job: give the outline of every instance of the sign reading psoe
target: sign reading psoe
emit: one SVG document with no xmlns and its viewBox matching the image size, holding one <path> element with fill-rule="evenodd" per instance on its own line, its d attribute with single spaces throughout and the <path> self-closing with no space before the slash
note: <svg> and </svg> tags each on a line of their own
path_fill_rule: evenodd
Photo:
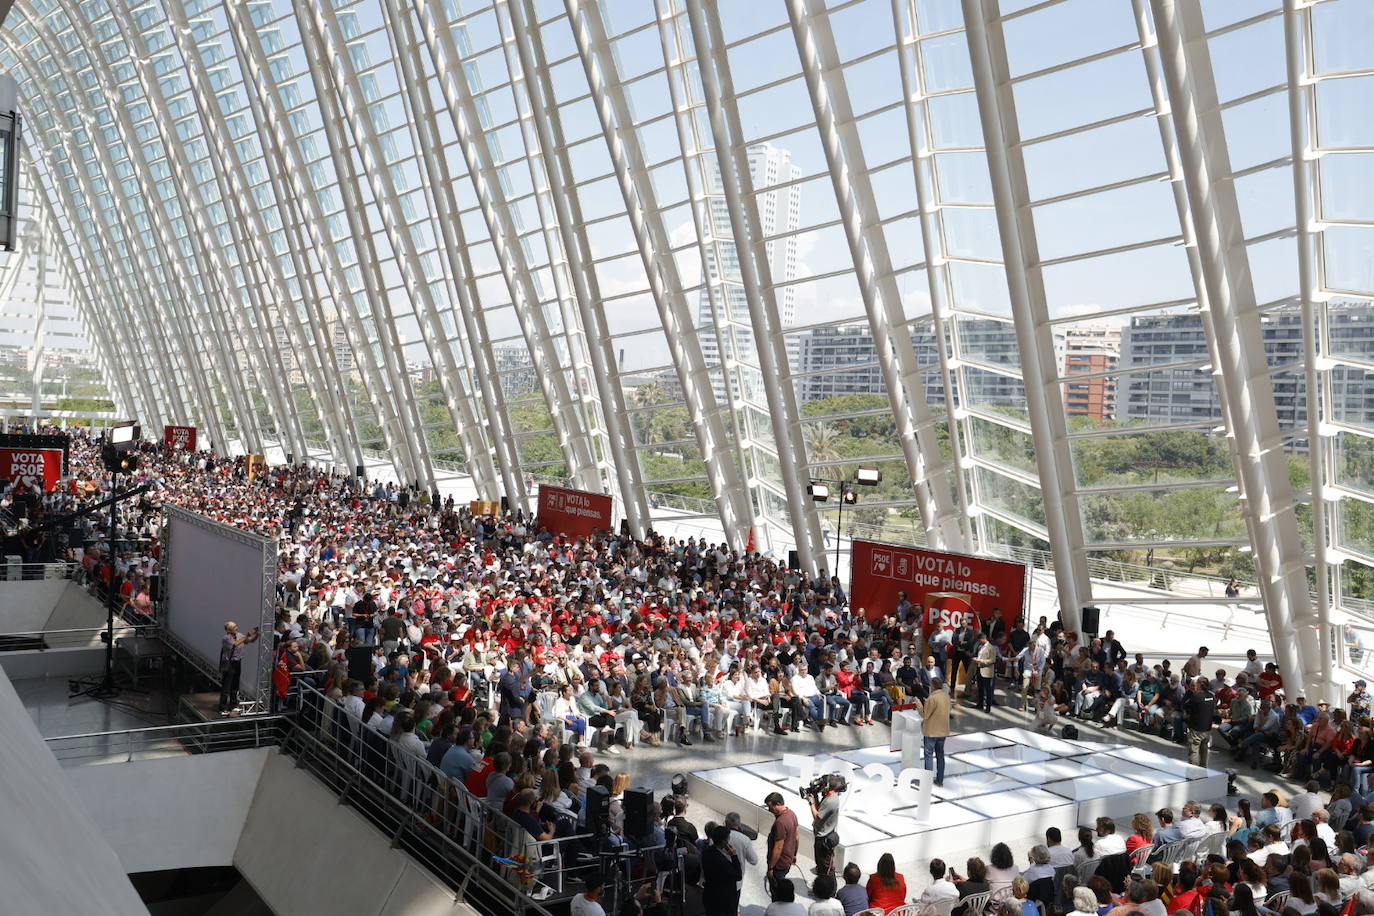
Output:
<svg viewBox="0 0 1374 916">
<path fill-rule="evenodd" d="M 850 604 L 871 619 L 893 612 L 903 592 L 911 603 L 922 607 L 921 625 L 924 632 L 954 629 L 962 624 L 985 625 L 998 615 L 1008 626 L 1023 614 L 1027 595 L 1028 568 L 1024 564 L 855 539 L 852 552 Z"/>
<path fill-rule="evenodd" d="M 0 475 L 14 482 L 17 487 L 31 491 L 55 491 L 61 476 L 62 449 L 34 449 L 0 448 Z"/>
</svg>

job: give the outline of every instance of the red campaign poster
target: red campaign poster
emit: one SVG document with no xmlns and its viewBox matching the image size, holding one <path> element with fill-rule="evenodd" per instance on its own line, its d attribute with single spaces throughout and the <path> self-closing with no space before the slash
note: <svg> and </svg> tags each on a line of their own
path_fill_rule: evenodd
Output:
<svg viewBox="0 0 1374 916">
<path fill-rule="evenodd" d="M 898 592 L 906 592 L 908 600 L 923 607 L 922 630 L 926 635 L 935 630 L 954 629 L 964 620 L 976 627 L 985 626 L 996 615 L 1000 615 L 1008 627 L 1024 613 L 1029 567 L 1011 562 L 861 540 L 853 540 L 849 604 L 872 619 L 892 612 L 898 601 Z"/>
<path fill-rule="evenodd" d="M 23 490 L 36 490 L 53 491 L 57 487 L 62 467 L 62 449 L 40 449 L 0 448 L 0 477 L 13 481 Z"/>
<path fill-rule="evenodd" d="M 197 428 L 192 426 L 180 426 L 164 425 L 164 443 L 167 448 L 177 451 L 196 451 Z"/>
<path fill-rule="evenodd" d="M 538 498 L 538 525 L 556 535 L 587 536 L 598 530 L 609 530 L 612 526 L 612 498 L 606 495 L 540 484 Z"/>
</svg>

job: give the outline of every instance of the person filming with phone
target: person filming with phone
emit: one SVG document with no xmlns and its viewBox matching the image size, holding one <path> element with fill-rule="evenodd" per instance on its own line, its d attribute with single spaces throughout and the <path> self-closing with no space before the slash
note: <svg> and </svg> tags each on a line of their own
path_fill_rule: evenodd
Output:
<svg viewBox="0 0 1374 916">
<path fill-rule="evenodd" d="M 227 621 L 224 626 L 225 633 L 222 639 L 219 665 L 222 688 L 218 706 L 220 716 L 226 716 L 237 712 L 242 663 L 245 644 L 256 642 L 259 637 L 259 630 L 255 628 L 245 635 L 240 635 L 235 621 Z"/>
</svg>

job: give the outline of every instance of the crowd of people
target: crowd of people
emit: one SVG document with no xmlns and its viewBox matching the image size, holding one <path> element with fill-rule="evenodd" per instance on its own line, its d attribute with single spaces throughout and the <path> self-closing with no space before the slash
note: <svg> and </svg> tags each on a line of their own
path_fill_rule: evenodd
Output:
<svg viewBox="0 0 1374 916">
<path fill-rule="evenodd" d="M 618 799 L 630 780 L 606 761 L 641 744 L 727 741 L 750 731 L 784 735 L 837 728 L 858 730 L 889 721 L 895 706 L 917 703 L 934 719 L 961 703 L 1023 705 L 1043 731 L 1069 721 L 1156 731 L 1188 747 L 1191 760 L 1206 765 L 1214 739 L 1254 767 L 1262 763 L 1330 794 L 1321 818 L 1304 793 L 1286 801 L 1277 790 L 1229 815 L 1214 808 L 1136 817 L 1125 841 L 1101 822 L 1068 851 L 1055 839 L 1033 848 L 1023 873 L 1001 845 L 960 873 L 932 859 L 929 886 L 915 894 L 889 859 L 867 878 L 826 854 L 837 806 L 819 798 L 811 813 L 817 868 L 807 912 L 824 916 L 1008 889 L 1004 908 L 1088 904 L 1099 913 L 1162 915 L 1198 898 L 1253 916 L 1273 897 L 1256 892 L 1282 876 L 1298 900 L 1322 905 L 1321 873 L 1354 868 L 1373 818 L 1370 700 L 1362 681 L 1341 710 L 1286 694 L 1276 666 L 1252 652 L 1240 672 L 1205 674 L 1205 646 L 1177 667 L 1130 656 L 1111 630 L 1084 640 L 1055 621 L 973 622 L 923 638 L 921 606 L 902 597 L 890 608 L 852 608 L 839 582 L 790 569 L 773 558 L 697 539 L 604 532 L 572 539 L 544 529 L 522 512 L 482 516 L 424 489 L 365 481 L 305 465 L 251 468 L 244 459 L 170 452 L 144 443 L 136 481 L 152 487 L 146 498 L 121 505 L 114 552 L 101 513 L 85 520 L 87 546 L 73 550 L 92 586 L 113 589 L 132 620 L 154 613 L 151 584 L 160 573 L 160 505 L 169 502 L 277 540 L 280 565 L 277 610 L 270 636 L 278 668 L 308 676 L 363 724 L 437 767 L 543 840 L 587 831 L 585 792 L 599 786 L 613 801 L 607 830 L 626 845 L 675 845 L 687 854 L 710 913 L 733 913 L 752 847 L 738 819 L 698 830 L 685 818 L 686 798 L 666 796 L 648 836 L 626 836 Z M 1045 898 L 1045 869 L 1199 828 L 1228 833 L 1226 856 L 1198 872 L 1151 873 L 1105 896 L 1092 883 Z M 73 511 L 108 496 L 97 441 L 77 434 L 71 440 L 72 474 L 43 499 L 42 512 Z M 774 895 L 772 916 L 802 913 L 791 879 L 797 853 L 769 840 L 758 864 Z M 360 677 L 349 675 L 349 648 L 372 646 L 372 668 Z M 927 728 L 927 763 L 942 778 L 943 754 Z M 229 655 L 255 634 L 225 631 Z M 577 906 L 596 914 L 597 890 L 589 886 Z M 220 704 L 231 715 L 239 699 L 228 683 Z"/>
</svg>

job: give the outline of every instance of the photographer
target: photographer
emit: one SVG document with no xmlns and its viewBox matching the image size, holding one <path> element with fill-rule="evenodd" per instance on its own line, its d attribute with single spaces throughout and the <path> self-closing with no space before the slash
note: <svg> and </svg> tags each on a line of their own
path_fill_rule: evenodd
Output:
<svg viewBox="0 0 1374 916">
<path fill-rule="evenodd" d="M 843 777 L 832 774 L 816 779 L 804 794 L 810 806 L 813 819 L 814 851 L 816 864 L 815 871 L 816 875 L 834 875 L 833 862 L 834 849 L 840 844 L 837 831 L 840 808 L 839 793 L 847 788 Z"/>
<path fill-rule="evenodd" d="M 245 644 L 256 642 L 259 637 L 259 631 L 256 627 L 246 635 L 239 635 L 237 624 L 233 621 L 227 621 L 224 626 L 225 633 L 222 639 L 219 663 L 222 689 L 219 700 L 218 711 L 221 716 L 236 715 L 238 710 L 240 681 Z"/>
</svg>

